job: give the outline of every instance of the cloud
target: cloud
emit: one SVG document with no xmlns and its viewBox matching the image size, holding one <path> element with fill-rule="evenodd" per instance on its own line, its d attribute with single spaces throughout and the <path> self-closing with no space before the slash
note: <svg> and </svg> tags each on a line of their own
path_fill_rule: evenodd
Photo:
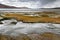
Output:
<svg viewBox="0 0 60 40">
<path fill-rule="evenodd" d="M 36 2 L 37 1 L 41 1 L 39 0 L 17 0 L 23 2 L 35 1 Z"/>
<path fill-rule="evenodd" d="M 40 2 L 38 1 L 35 2 L 35 1 L 24 2 L 18 1 L 11 2 L 11 1 L 6 0 L 2 2 L 0 1 L 2 4 L 10 5 L 11 6 L 22 7 L 34 8 L 39 8 Z"/>
<path fill-rule="evenodd" d="M 59 3 L 60 5 L 60 0 L 0 0 L 0 3 L 12 6 L 20 7 L 24 7 L 33 8 L 51 8 L 56 7 L 60 7 Z"/>
<path fill-rule="evenodd" d="M 57 0 L 40 0 L 42 5 L 48 4 L 56 1 Z"/>
<path fill-rule="evenodd" d="M 52 3 L 47 4 L 42 7 L 44 8 L 49 8 L 60 7 L 60 0 L 57 0 Z"/>
</svg>

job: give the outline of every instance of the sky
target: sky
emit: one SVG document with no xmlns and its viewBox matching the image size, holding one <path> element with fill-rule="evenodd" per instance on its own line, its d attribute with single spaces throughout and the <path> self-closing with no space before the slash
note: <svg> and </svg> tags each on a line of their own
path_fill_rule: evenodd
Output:
<svg viewBox="0 0 60 40">
<path fill-rule="evenodd" d="M 22 7 L 35 8 L 49 8 L 60 7 L 59 3 L 60 5 L 60 0 L 0 0 L 0 3 L 5 4 L 11 6 Z"/>
</svg>

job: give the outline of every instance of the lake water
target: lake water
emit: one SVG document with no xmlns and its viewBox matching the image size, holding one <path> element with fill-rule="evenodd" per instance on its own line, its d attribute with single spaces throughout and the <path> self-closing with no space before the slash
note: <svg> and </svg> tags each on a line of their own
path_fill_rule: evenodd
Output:
<svg viewBox="0 0 60 40">
<path fill-rule="evenodd" d="M 56 24 L 48 23 L 27 23 L 17 22 L 16 26 L 15 24 L 7 24 L 7 23 L 0 25 L 0 33 L 10 35 L 17 35 L 21 33 L 24 34 L 36 33 L 39 34 L 46 32 L 52 32 L 50 33 L 60 34 L 60 24 Z M 8 22 L 8 21 L 7 20 L 7 22 Z"/>
<path fill-rule="evenodd" d="M 45 8 L 41 9 L 24 9 L 12 8 L 0 8 L 0 12 L 38 12 L 45 11 L 49 11 L 60 12 L 60 9 L 53 9 L 47 8 L 43 9 Z"/>
</svg>

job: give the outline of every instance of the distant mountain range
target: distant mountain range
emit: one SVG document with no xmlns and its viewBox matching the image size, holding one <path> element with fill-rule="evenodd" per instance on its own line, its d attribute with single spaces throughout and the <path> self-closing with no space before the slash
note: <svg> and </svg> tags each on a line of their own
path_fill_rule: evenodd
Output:
<svg viewBox="0 0 60 40">
<path fill-rule="evenodd" d="M 60 7 L 56 7 L 54 8 L 38 8 L 41 9 L 60 9 Z"/>
<path fill-rule="evenodd" d="M 54 7 L 56 8 L 52 8 L 55 9 L 60 9 L 60 7 Z"/>
<path fill-rule="evenodd" d="M 25 9 L 30 9 L 27 7 L 18 7 L 10 6 L 2 4 L 0 4 L 0 8 L 14 8 Z"/>
<path fill-rule="evenodd" d="M 0 8 L 17 8 L 13 6 L 8 6 L 3 4 L 0 4 Z"/>
</svg>

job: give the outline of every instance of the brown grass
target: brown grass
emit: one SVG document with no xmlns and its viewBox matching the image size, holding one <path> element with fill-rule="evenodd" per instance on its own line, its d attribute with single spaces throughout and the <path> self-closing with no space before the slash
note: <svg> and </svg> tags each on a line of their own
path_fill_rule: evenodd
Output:
<svg viewBox="0 0 60 40">
<path fill-rule="evenodd" d="M 15 18 L 20 21 L 27 22 L 39 22 L 52 23 L 60 23 L 60 18 L 52 18 L 47 16 L 45 17 L 33 16 L 26 16 L 22 14 L 12 14 L 14 13 L 10 14 L 11 13 L 7 14 L 7 12 L 4 17 L 11 18 Z"/>
</svg>

